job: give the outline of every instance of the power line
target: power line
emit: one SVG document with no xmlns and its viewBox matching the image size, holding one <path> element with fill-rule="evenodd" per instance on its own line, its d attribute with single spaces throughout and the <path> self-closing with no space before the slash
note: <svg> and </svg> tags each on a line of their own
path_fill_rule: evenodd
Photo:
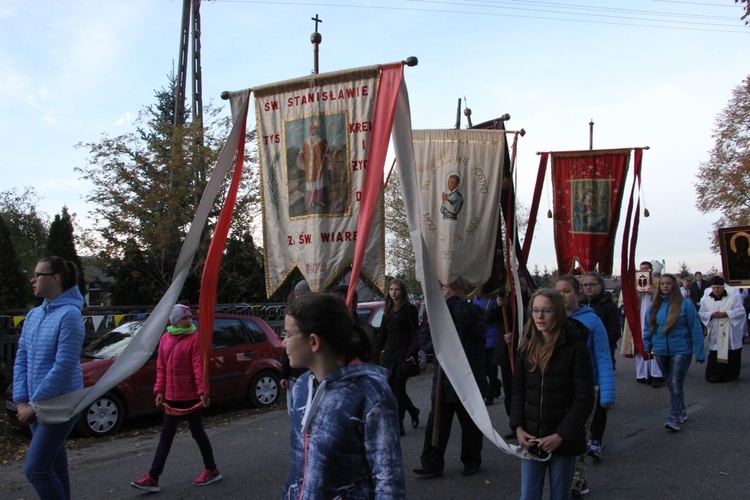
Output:
<svg viewBox="0 0 750 500">
<path fill-rule="evenodd" d="M 562 10 L 557 10 L 541 9 L 522 7 L 505 7 L 497 5 L 490 8 L 501 9 L 505 9 L 517 11 L 540 12 L 547 14 L 555 14 L 576 15 L 610 19 L 620 19 L 636 21 L 659 22 L 677 24 L 707 26 L 732 26 L 729 24 L 724 24 L 688 21 L 680 21 L 665 19 L 652 19 L 639 17 L 617 16 L 602 14 L 569 12 Z M 462 3 L 444 0 L 409 0 L 407 1 L 422 3 L 446 5 L 463 5 Z M 527 2 L 531 4 L 545 4 L 549 5 L 549 3 Z M 492 2 L 499 4 L 508 2 Z M 551 4 L 554 5 L 562 5 L 560 4 Z"/>
<path fill-rule="evenodd" d="M 289 5 L 323 7 L 377 10 L 388 10 L 406 12 L 421 12 L 443 14 L 454 14 L 474 16 L 487 16 L 522 19 L 541 20 L 622 26 L 689 31 L 747 34 L 747 29 L 719 29 L 710 27 L 732 26 L 723 24 L 690 22 L 686 21 L 673 21 L 658 19 L 624 18 L 631 21 L 644 21 L 653 23 L 645 24 L 634 22 L 622 22 L 575 18 L 548 17 L 544 15 L 529 15 L 479 11 L 432 8 L 402 7 L 375 5 L 357 5 L 337 3 L 315 3 L 279 0 L 275 1 L 263 0 L 212 0 L 216 3 L 233 3 L 279 5 Z M 609 16 L 568 12 L 552 12 L 533 9 L 505 7 L 508 10 L 542 12 L 546 14 L 560 14 L 572 16 L 590 16 L 620 19 L 622 16 Z M 452 5 L 457 3 L 420 0 L 406 0 L 410 1 L 420 1 L 424 3 L 442 3 Z M 688 14 L 674 14 L 680 16 L 688 17 Z M 673 24 L 684 24 L 677 27 Z M 705 29 L 696 26 L 707 26 Z M 592 10 L 597 8 L 591 6 Z"/>
<path fill-rule="evenodd" d="M 719 20 L 736 21 L 737 17 L 725 16 L 710 16 L 703 14 L 693 14 L 669 12 L 634 9 L 630 9 L 614 7 L 606 7 L 577 4 L 572 4 L 564 2 L 545 2 L 522 0 L 509 1 L 487 0 L 470 0 L 481 4 L 495 4 L 518 5 L 519 3 L 531 5 L 550 6 L 567 9 L 583 10 L 600 11 L 604 12 L 641 14 L 657 16 L 665 16 L 686 18 L 715 19 Z"/>
</svg>

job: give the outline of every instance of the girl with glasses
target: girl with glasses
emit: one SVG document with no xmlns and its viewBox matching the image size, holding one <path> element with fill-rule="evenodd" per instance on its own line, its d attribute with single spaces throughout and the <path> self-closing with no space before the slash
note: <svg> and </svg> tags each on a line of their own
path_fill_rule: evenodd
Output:
<svg viewBox="0 0 750 500">
<path fill-rule="evenodd" d="M 564 300 L 558 291 L 540 288 L 532 297 L 530 303 L 530 316 L 524 329 L 515 366 L 510 424 L 515 431 L 520 445 L 535 454 L 551 454 L 547 462 L 523 458 L 521 469 L 521 500 L 541 499 L 546 475 L 549 474 L 550 499 L 569 499 L 577 456 L 586 452 L 586 438 L 585 425 L 594 403 L 593 373 L 585 334 L 579 326 L 567 319 Z"/>
<path fill-rule="evenodd" d="M 71 499 L 70 484 L 65 443 L 70 432 L 78 419 L 77 415 L 64 423 L 52 424 L 37 422 L 33 403 L 51 399 L 61 395 L 83 389 L 83 380 L 80 359 L 85 333 L 81 312 L 84 302 L 78 286 L 77 270 L 74 264 L 59 257 L 45 257 L 37 263 L 31 283 L 34 295 L 44 300 L 41 305 L 30 310 L 25 319 L 14 364 L 13 387 L 13 400 L 17 407 L 17 417 L 20 422 L 30 424 L 32 437 L 24 466 L 24 473 L 40 497 L 44 499 Z"/>
<path fill-rule="evenodd" d="M 330 294 L 312 293 L 298 298 L 286 309 L 285 322 L 286 337 L 283 342 L 292 368 L 304 367 L 310 369 L 299 377 L 293 388 L 291 415 L 291 447 L 289 471 L 281 498 L 379 498 L 398 499 L 405 498 L 405 485 L 396 400 L 388 384 L 388 370 L 369 363 L 373 350 L 367 334 L 354 323 L 351 313 L 341 299 Z"/>
</svg>

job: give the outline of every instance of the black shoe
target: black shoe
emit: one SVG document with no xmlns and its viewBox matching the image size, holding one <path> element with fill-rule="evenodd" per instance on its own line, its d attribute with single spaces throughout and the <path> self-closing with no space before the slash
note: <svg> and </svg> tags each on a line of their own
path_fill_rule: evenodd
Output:
<svg viewBox="0 0 750 500">
<path fill-rule="evenodd" d="M 649 382 L 650 381 L 646 378 L 637 378 L 637 382 L 643 384 L 648 384 Z"/>
<path fill-rule="evenodd" d="M 476 474 L 479 470 L 480 466 L 472 466 L 468 467 L 468 465 L 466 468 L 465 466 L 461 472 L 462 477 L 463 476 L 470 476 Z"/>
<path fill-rule="evenodd" d="M 502 384 L 500 383 L 499 385 L 494 388 L 494 390 L 493 394 L 495 399 L 499 398 L 501 395 Z"/>
<path fill-rule="evenodd" d="M 426 468 L 415 468 L 412 472 L 420 476 L 429 477 L 438 477 L 442 476 L 443 472 Z"/>
<path fill-rule="evenodd" d="M 413 428 L 417 428 L 418 427 L 420 422 L 419 418 L 420 410 L 419 408 L 415 408 L 414 412 L 409 412 L 410 414 L 412 426 Z"/>
<path fill-rule="evenodd" d="M 400 436 L 405 436 L 405 429 L 402 421 L 400 424 Z"/>
</svg>

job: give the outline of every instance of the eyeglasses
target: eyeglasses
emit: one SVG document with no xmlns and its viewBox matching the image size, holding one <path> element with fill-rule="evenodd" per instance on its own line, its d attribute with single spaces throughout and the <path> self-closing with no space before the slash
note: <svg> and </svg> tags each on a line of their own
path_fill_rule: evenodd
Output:
<svg viewBox="0 0 750 500">
<path fill-rule="evenodd" d="M 535 316 L 542 316 L 551 315 L 555 309 L 551 308 L 533 308 L 531 309 L 530 310 L 531 314 Z"/>
<path fill-rule="evenodd" d="M 35 271 L 34 275 L 34 279 L 38 279 L 41 276 L 51 276 L 59 273 L 36 273 Z"/>
<path fill-rule="evenodd" d="M 580 286 L 588 288 L 591 287 L 599 286 L 599 283 L 584 283 Z"/>
</svg>

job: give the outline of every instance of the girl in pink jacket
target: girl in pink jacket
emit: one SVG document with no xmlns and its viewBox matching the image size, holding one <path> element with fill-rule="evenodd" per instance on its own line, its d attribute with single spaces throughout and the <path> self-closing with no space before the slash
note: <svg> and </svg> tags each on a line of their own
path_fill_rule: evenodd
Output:
<svg viewBox="0 0 750 500">
<path fill-rule="evenodd" d="M 208 407 L 208 399 L 204 391 L 198 337 L 190 308 L 177 303 L 170 314 L 170 325 L 161 339 L 158 351 L 156 381 L 154 388 L 156 406 L 164 405 L 165 409 L 164 418 L 159 443 L 149 472 L 136 481 L 131 482 L 131 486 L 144 491 L 159 492 L 159 478 L 162 473 L 181 417 L 187 417 L 192 435 L 198 445 L 204 462 L 205 470 L 193 483 L 197 486 L 204 486 L 221 480 L 222 476 L 215 464 L 212 447 L 203 425 L 202 407 Z"/>
</svg>

